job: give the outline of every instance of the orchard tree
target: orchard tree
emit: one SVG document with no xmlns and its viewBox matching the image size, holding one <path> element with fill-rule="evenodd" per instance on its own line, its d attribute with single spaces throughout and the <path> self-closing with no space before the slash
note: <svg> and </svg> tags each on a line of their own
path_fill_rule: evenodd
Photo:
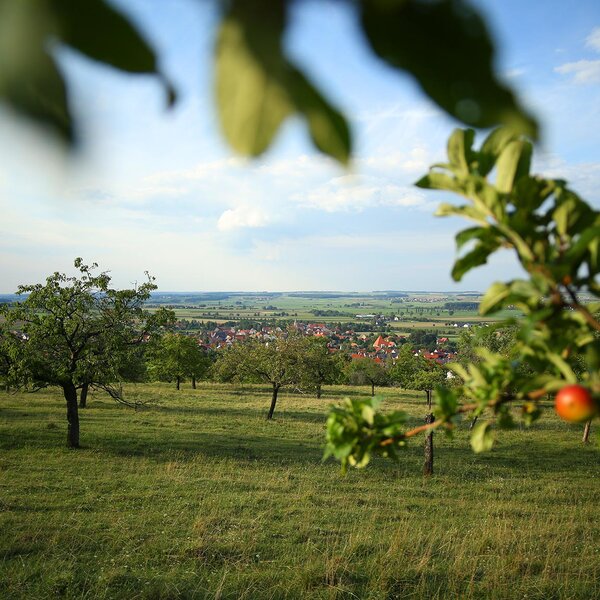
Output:
<svg viewBox="0 0 600 600">
<path fill-rule="evenodd" d="M 427 359 L 420 355 L 415 355 L 413 349 L 409 344 L 405 344 L 400 350 L 397 360 L 390 370 L 389 374 L 391 379 L 400 384 L 403 388 L 425 392 L 427 408 L 427 412 L 424 422 L 428 425 L 434 422 L 434 415 L 432 411 L 433 390 L 445 383 L 447 378 L 447 370 L 434 361 Z M 434 454 L 433 431 L 429 430 L 425 437 L 424 453 L 425 457 L 424 464 L 424 473 L 427 477 L 433 474 Z"/>
<path fill-rule="evenodd" d="M 354 359 L 346 366 L 346 376 L 349 383 L 353 385 L 365 385 L 367 384 L 371 386 L 371 396 L 375 396 L 375 386 L 386 386 L 389 382 L 389 376 L 383 364 L 378 362 L 374 359 L 367 357 Z"/>
<path fill-rule="evenodd" d="M 70 447 L 76 448 L 80 445 L 78 402 L 78 391 L 92 386 L 105 391 L 119 401 L 126 403 L 119 386 L 126 365 L 134 360 L 133 355 L 146 337 L 155 333 L 172 318 L 170 312 L 163 309 L 153 314 L 146 312 L 142 307 L 156 286 L 152 277 L 147 276 L 147 281 L 131 289 L 117 290 L 110 287 L 111 277 L 105 272 L 95 274 L 96 264 L 86 266 L 79 257 L 74 264 L 80 276 L 69 276 L 56 272 L 42 284 L 20 286 L 17 293 L 25 297 L 21 302 L 0 307 L 0 314 L 5 320 L 1 354 L 7 359 L 6 375 L 9 384 L 23 388 L 37 390 L 50 386 L 60 387 L 66 400 L 68 429 L 67 442 Z"/>
<path fill-rule="evenodd" d="M 321 398 L 322 390 L 322 385 L 330 385 L 338 382 L 342 376 L 342 372 L 343 366 L 337 354 L 333 354 L 329 351 L 327 339 L 322 337 L 307 337 L 302 340 L 300 351 L 300 380 L 299 384 L 302 389 L 314 391 L 318 399 Z"/>
<path fill-rule="evenodd" d="M 411 343 L 405 343 L 400 348 L 396 359 L 389 370 L 389 376 L 391 381 L 396 384 L 405 389 L 414 389 L 411 387 L 415 374 L 419 367 L 419 362 L 415 356 L 415 351 Z"/>
<path fill-rule="evenodd" d="M 181 381 L 191 379 L 192 389 L 196 389 L 196 381 L 205 376 L 210 365 L 210 361 L 206 353 L 198 344 L 197 340 L 190 336 L 177 333 L 168 333 L 153 342 L 148 351 L 148 367 L 150 376 L 161 381 L 175 381 L 177 390 L 180 390 Z"/>
<path fill-rule="evenodd" d="M 523 315 L 517 323 L 515 356 L 511 358 L 483 347 L 476 349 L 481 361 L 450 365 L 461 382 L 455 389 L 438 387 L 434 423 L 405 432 L 396 416 L 392 427 L 385 417 L 376 418 L 360 421 L 360 410 L 354 406 L 331 412 L 328 423 L 328 451 L 346 464 L 364 464 L 372 453 L 391 454 L 389 447 L 402 447 L 409 438 L 423 431 L 443 427 L 451 433 L 458 415 L 467 414 L 474 418 L 487 414 L 487 419 L 474 427 L 471 436 L 471 446 L 477 452 L 492 449 L 496 429 L 515 426 L 510 406 L 519 403 L 524 424 L 529 426 L 541 415 L 540 400 L 548 394 L 575 386 L 580 391 L 569 396 L 585 404 L 585 411 L 566 411 L 561 414 L 599 415 L 600 408 L 600 322 L 598 318 L 600 287 L 597 278 L 600 268 L 600 214 L 568 188 L 564 180 L 530 175 L 532 144 L 512 130 L 501 128 L 491 132 L 478 150 L 473 148 L 474 130 L 456 130 L 448 141 L 448 162 L 436 166 L 417 183 L 421 187 L 455 192 L 468 199 L 465 205 L 442 204 L 438 210 L 439 216 L 456 215 L 470 220 L 474 225 L 458 233 L 456 239 L 460 254 L 453 267 L 452 276 L 458 282 L 469 270 L 486 263 L 490 255 L 501 249 L 511 249 L 521 266 L 525 277 L 506 282 L 496 282 L 488 288 L 479 306 L 480 315 L 490 315 L 515 306 Z M 585 303 L 581 298 L 584 292 L 597 300 Z M 596 409 L 589 412 L 589 397 Z"/>
<path fill-rule="evenodd" d="M 262 381 L 272 386 L 272 397 L 267 419 L 272 419 L 275 409 L 280 389 L 287 386 L 299 386 L 301 381 L 301 338 L 291 335 L 287 337 L 281 336 L 267 342 L 256 340 L 234 344 L 219 355 L 213 367 L 213 373 L 216 378 L 222 381 L 233 381 L 257 383 Z"/>
<path fill-rule="evenodd" d="M 427 407 L 427 413 L 425 417 L 425 424 L 429 425 L 433 423 L 435 419 L 432 409 L 432 404 L 433 390 L 445 384 L 447 377 L 447 370 L 434 361 L 428 360 L 421 357 L 415 357 L 418 362 L 418 366 L 414 373 L 410 386 L 412 389 L 425 392 Z M 424 447 L 424 463 L 423 472 L 425 476 L 429 476 L 433 475 L 434 460 L 434 431 L 430 428 L 426 433 Z"/>
</svg>

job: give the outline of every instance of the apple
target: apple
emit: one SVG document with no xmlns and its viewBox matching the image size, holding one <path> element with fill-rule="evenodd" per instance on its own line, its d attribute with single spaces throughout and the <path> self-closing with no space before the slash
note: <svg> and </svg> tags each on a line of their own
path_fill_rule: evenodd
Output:
<svg viewBox="0 0 600 600">
<path fill-rule="evenodd" d="M 566 421 L 579 423 L 587 421 L 597 414 L 598 408 L 589 390 L 583 386 L 574 384 L 565 386 L 557 393 L 555 401 L 555 409 L 559 416 Z"/>
</svg>

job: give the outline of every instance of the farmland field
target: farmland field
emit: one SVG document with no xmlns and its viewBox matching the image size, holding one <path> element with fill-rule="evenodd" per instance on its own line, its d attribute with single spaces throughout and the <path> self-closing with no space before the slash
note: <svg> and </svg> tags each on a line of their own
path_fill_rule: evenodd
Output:
<svg viewBox="0 0 600 600">
<path fill-rule="evenodd" d="M 420 439 L 408 446 L 399 465 L 378 458 L 365 470 L 341 476 L 337 463 L 321 461 L 327 406 L 346 395 L 366 394 L 366 388 L 327 388 L 323 400 L 292 393 L 282 394 L 272 423 L 265 420 L 269 391 L 258 386 L 239 387 L 204 383 L 196 390 L 177 390 L 166 384 L 129 386 L 128 397 L 153 401 L 137 413 L 96 394 L 82 413 L 82 450 L 65 448 L 64 400 L 54 390 L 32 394 L 1 394 L 0 409 L 0 598 L 229 598 L 233 599 L 326 598 L 394 599 L 407 598 L 491 598 L 588 599 L 600 596 L 600 516 L 597 445 L 582 446 L 580 426 L 564 425 L 549 409 L 533 428 L 503 432 L 493 452 L 477 456 L 469 450 L 466 423 L 452 440 L 436 433 L 436 474 L 430 480 L 423 479 Z M 408 410 L 414 425 L 423 421 L 423 395 L 389 388 L 382 391 L 386 407 Z"/>
<path fill-rule="evenodd" d="M 168 306 L 174 310 L 177 318 L 184 321 L 234 325 L 246 322 L 268 322 L 284 326 L 294 321 L 326 323 L 333 326 L 343 323 L 359 332 L 370 327 L 408 336 L 415 329 L 427 329 L 454 339 L 461 326 L 496 322 L 519 314 L 513 310 L 500 312 L 491 317 L 483 317 L 478 314 L 477 307 L 482 295 L 475 292 L 384 292 L 354 293 L 330 292 L 250 293 L 240 292 L 230 293 L 224 292 L 211 294 L 183 294 L 157 293 L 152 296 L 151 307 Z"/>
</svg>

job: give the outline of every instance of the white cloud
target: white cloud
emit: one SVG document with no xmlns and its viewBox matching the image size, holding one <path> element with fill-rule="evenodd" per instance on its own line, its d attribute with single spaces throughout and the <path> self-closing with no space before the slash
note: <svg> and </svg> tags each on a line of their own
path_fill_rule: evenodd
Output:
<svg viewBox="0 0 600 600">
<path fill-rule="evenodd" d="M 259 208 L 243 205 L 233 209 L 229 209 L 223 212 L 218 221 L 217 226 L 220 231 L 229 231 L 242 228 L 258 228 L 265 227 L 269 222 L 269 218 L 267 214 Z"/>
<path fill-rule="evenodd" d="M 573 81 L 579 84 L 600 83 L 600 60 L 582 60 L 574 62 L 566 63 L 554 69 L 557 72 L 563 75 L 573 75 Z"/>
<path fill-rule="evenodd" d="M 595 27 L 590 34 L 586 39 L 586 46 L 600 53 L 600 27 Z"/>
<path fill-rule="evenodd" d="M 566 63 L 555 68 L 554 71 L 564 75 L 573 75 L 573 82 L 580 84 L 600 83 L 600 60 L 589 60 L 583 59 L 578 61 Z M 600 27 L 595 27 L 586 39 L 585 46 L 597 52 L 600 52 Z"/>
<path fill-rule="evenodd" d="M 526 73 L 526 70 L 523 68 L 514 68 L 509 70 L 504 73 L 505 78 L 510 79 L 518 78 Z"/>
<path fill-rule="evenodd" d="M 390 182 L 383 178 L 353 175 L 348 175 L 334 178 L 306 193 L 296 195 L 297 202 L 302 206 L 325 211 L 330 213 L 344 211 L 360 212 L 368 208 L 383 207 L 420 207 L 426 204 L 424 195 L 410 187 L 402 186 Z"/>
</svg>

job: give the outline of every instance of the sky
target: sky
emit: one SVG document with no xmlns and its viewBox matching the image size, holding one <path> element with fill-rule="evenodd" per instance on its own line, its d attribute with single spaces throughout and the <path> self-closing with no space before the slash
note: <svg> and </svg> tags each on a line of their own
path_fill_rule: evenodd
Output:
<svg viewBox="0 0 600 600">
<path fill-rule="evenodd" d="M 73 258 L 80 256 L 112 273 L 114 286 L 125 287 L 143 279 L 145 270 L 155 276 L 160 291 L 415 290 L 484 290 L 492 281 L 520 276 L 509 252 L 454 283 L 449 275 L 455 255 L 454 234 L 466 225 L 459 220 L 434 218 L 435 205 L 454 198 L 412 186 L 433 163 L 444 160 L 446 140 L 457 124 L 428 100 L 410 77 L 389 69 L 367 49 L 354 14 L 345 2 L 309 0 L 297 3 L 286 45 L 291 56 L 348 116 L 355 134 L 353 168 L 348 171 L 314 151 L 301 120 L 287 120 L 269 151 L 258 161 L 237 158 L 220 135 L 212 93 L 212 51 L 217 20 L 213 3 L 188 0 L 120 0 L 116 3 L 131 15 L 159 51 L 162 68 L 176 84 L 180 98 L 175 108 L 167 111 L 163 90 L 153 77 L 124 75 L 64 49 L 58 50 L 61 66 L 69 83 L 73 108 L 82 123 L 84 145 L 78 156 L 69 156 L 35 130 L 0 107 L 0 293 L 13 293 L 19 284 L 38 283 L 54 271 L 73 272 Z M 566 3 L 562 0 L 480 0 L 474 3 L 485 15 L 498 46 L 497 70 L 542 123 L 542 138 L 536 149 L 535 171 L 546 176 L 562 177 L 593 206 L 600 207 L 600 4 L 595 0 Z"/>
</svg>

